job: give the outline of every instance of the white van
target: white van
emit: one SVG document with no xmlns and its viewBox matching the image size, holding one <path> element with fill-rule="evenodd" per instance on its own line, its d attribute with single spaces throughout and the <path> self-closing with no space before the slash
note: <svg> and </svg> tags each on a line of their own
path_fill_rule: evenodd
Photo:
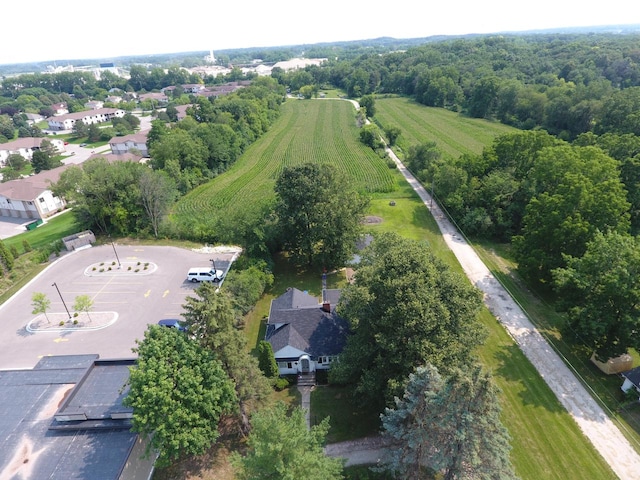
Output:
<svg viewBox="0 0 640 480">
<path fill-rule="evenodd" d="M 188 270 L 187 280 L 194 282 L 200 282 L 205 281 L 217 283 L 222 280 L 224 275 L 222 270 L 215 270 L 210 267 L 195 267 Z"/>
</svg>

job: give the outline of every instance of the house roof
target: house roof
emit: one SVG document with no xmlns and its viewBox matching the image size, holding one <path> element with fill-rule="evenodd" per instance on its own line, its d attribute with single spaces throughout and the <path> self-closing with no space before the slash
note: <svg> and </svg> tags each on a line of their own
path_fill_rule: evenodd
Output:
<svg viewBox="0 0 640 480">
<path fill-rule="evenodd" d="M 272 346 L 274 353 L 288 346 L 305 352 L 315 357 L 327 355 L 337 355 L 343 350 L 349 329 L 347 322 L 336 314 L 333 309 L 329 312 L 324 310 L 316 298 L 295 288 L 289 288 L 285 293 L 272 301 L 265 338 Z M 339 301 L 340 290 L 324 290 L 322 300 L 329 301 L 333 307 Z"/>
<path fill-rule="evenodd" d="M 136 133 L 123 136 L 117 136 L 110 139 L 109 144 L 123 144 L 128 142 L 141 143 L 146 143 L 148 134 L 148 132 L 144 132 L 140 133 Z"/>
<path fill-rule="evenodd" d="M 80 120 L 89 116 L 89 117 L 103 114 L 106 115 L 111 115 L 116 113 L 122 111 L 121 109 L 111 108 L 100 108 L 100 109 L 81 111 L 67 114 L 53 118 L 48 119 L 51 121 L 62 122 L 67 119 Z"/>
<path fill-rule="evenodd" d="M 0 371 L 0 437 L 3 447 L 0 451 L 0 472 L 12 472 L 11 478 L 119 479 L 123 471 L 135 468 L 147 472 L 146 479 L 151 473 L 153 460 L 141 460 L 135 453 L 139 439 L 137 434 L 130 432 L 130 421 L 127 417 L 119 422 L 111 418 L 114 411 L 125 411 L 120 402 L 126 393 L 122 388 L 128 376 L 128 368 L 135 360 L 102 361 L 96 355 L 46 356 L 31 370 L 16 370 Z M 55 419 L 56 413 L 68 411 L 85 415 L 91 421 L 61 422 Z"/>
<path fill-rule="evenodd" d="M 632 383 L 635 387 L 640 388 L 640 367 L 635 367 L 635 368 L 628 371 L 622 373 L 621 375 Z"/>
<path fill-rule="evenodd" d="M 46 139 L 42 137 L 23 137 L 12 141 L 0 144 L 0 150 L 16 150 L 24 148 L 40 148 L 42 141 Z"/>
<path fill-rule="evenodd" d="M 61 173 L 73 165 L 65 165 L 49 170 L 44 170 L 35 175 L 19 179 L 11 180 L 0 184 L 0 195 L 12 200 L 29 201 L 33 201 L 39 197 L 43 192 L 51 189 L 51 185 L 59 180 Z"/>
<path fill-rule="evenodd" d="M 296 288 L 288 288 L 286 292 L 272 301 L 270 310 L 273 312 L 278 310 L 298 308 L 311 307 L 318 306 L 318 299 L 308 294 L 306 291 L 304 292 Z M 269 317 L 271 320 L 271 312 Z"/>
</svg>

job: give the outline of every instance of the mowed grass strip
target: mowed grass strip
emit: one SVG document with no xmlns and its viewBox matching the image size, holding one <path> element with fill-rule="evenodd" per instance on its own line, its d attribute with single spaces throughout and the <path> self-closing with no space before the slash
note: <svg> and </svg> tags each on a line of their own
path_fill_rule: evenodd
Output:
<svg viewBox="0 0 640 480">
<path fill-rule="evenodd" d="M 398 145 L 402 151 L 406 152 L 410 146 L 428 142 L 435 141 L 439 149 L 446 155 L 457 158 L 464 154 L 479 154 L 485 146 L 489 145 L 495 136 L 517 130 L 512 127 L 482 119 L 469 118 L 461 114 L 440 108 L 432 108 L 421 105 L 410 99 L 397 97 L 399 98 L 377 98 L 376 103 L 376 111 L 375 120 L 384 128 L 395 126 L 399 127 L 402 133 L 398 140 Z"/>
<path fill-rule="evenodd" d="M 283 104 L 281 116 L 267 133 L 246 151 L 229 170 L 206 184 L 200 186 L 178 201 L 173 210 L 174 214 L 194 219 L 223 212 L 226 216 L 267 202 L 275 197 L 273 189 L 277 178 L 283 168 L 307 162 L 334 164 L 341 174 L 353 180 L 357 189 L 364 192 L 388 192 L 394 189 L 397 181 L 393 172 L 379 156 L 359 142 L 359 131 L 355 123 L 355 111 L 351 103 L 340 100 L 290 100 Z"/>
</svg>

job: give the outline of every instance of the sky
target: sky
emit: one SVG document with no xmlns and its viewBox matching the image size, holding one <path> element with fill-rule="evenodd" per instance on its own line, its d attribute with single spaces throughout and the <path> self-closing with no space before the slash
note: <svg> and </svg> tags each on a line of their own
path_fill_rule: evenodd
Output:
<svg viewBox="0 0 640 480">
<path fill-rule="evenodd" d="M 120 56 L 199 51 L 280 46 L 369 39 L 381 37 L 414 38 L 442 35 L 507 32 L 566 27 L 640 24 L 640 2 L 636 0 L 611 0 L 595 2 L 580 0 L 538 0 L 531 2 L 512 0 L 367 0 L 323 0 L 319 2 L 280 0 L 246 0 L 238 1 L 190 0 L 186 1 L 110 0 L 103 2 L 80 0 L 9 0 L 2 8 L 0 64 L 69 59 L 115 58 Z"/>
</svg>

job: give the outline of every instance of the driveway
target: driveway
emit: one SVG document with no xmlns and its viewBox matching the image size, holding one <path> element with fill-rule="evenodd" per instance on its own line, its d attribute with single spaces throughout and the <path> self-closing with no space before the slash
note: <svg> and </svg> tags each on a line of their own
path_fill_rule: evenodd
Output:
<svg viewBox="0 0 640 480">
<path fill-rule="evenodd" d="M 193 250 L 173 247 L 104 245 L 66 254 L 52 264 L 0 307 L 0 369 L 32 368 L 43 355 L 99 354 L 101 358 L 131 358 L 136 339 L 142 339 L 148 324 L 154 324 L 163 318 L 180 318 L 186 297 L 192 295 L 197 285 L 185 280 L 189 267 L 211 266 L 211 259 L 215 260 L 217 268 L 227 272 L 235 258 L 236 251 L 221 252 L 209 249 Z M 34 292 L 43 292 L 52 304 L 47 313 L 59 323 L 60 316 L 68 318 L 67 309 L 72 315 L 75 297 L 87 294 L 94 302 L 89 314 L 95 316 L 96 321 L 87 324 L 86 330 L 80 327 L 32 329 L 27 327 L 36 323 L 45 324 L 40 315 L 32 314 L 31 298 Z M 105 317 L 110 319 L 102 324 L 98 319 Z"/>
</svg>

